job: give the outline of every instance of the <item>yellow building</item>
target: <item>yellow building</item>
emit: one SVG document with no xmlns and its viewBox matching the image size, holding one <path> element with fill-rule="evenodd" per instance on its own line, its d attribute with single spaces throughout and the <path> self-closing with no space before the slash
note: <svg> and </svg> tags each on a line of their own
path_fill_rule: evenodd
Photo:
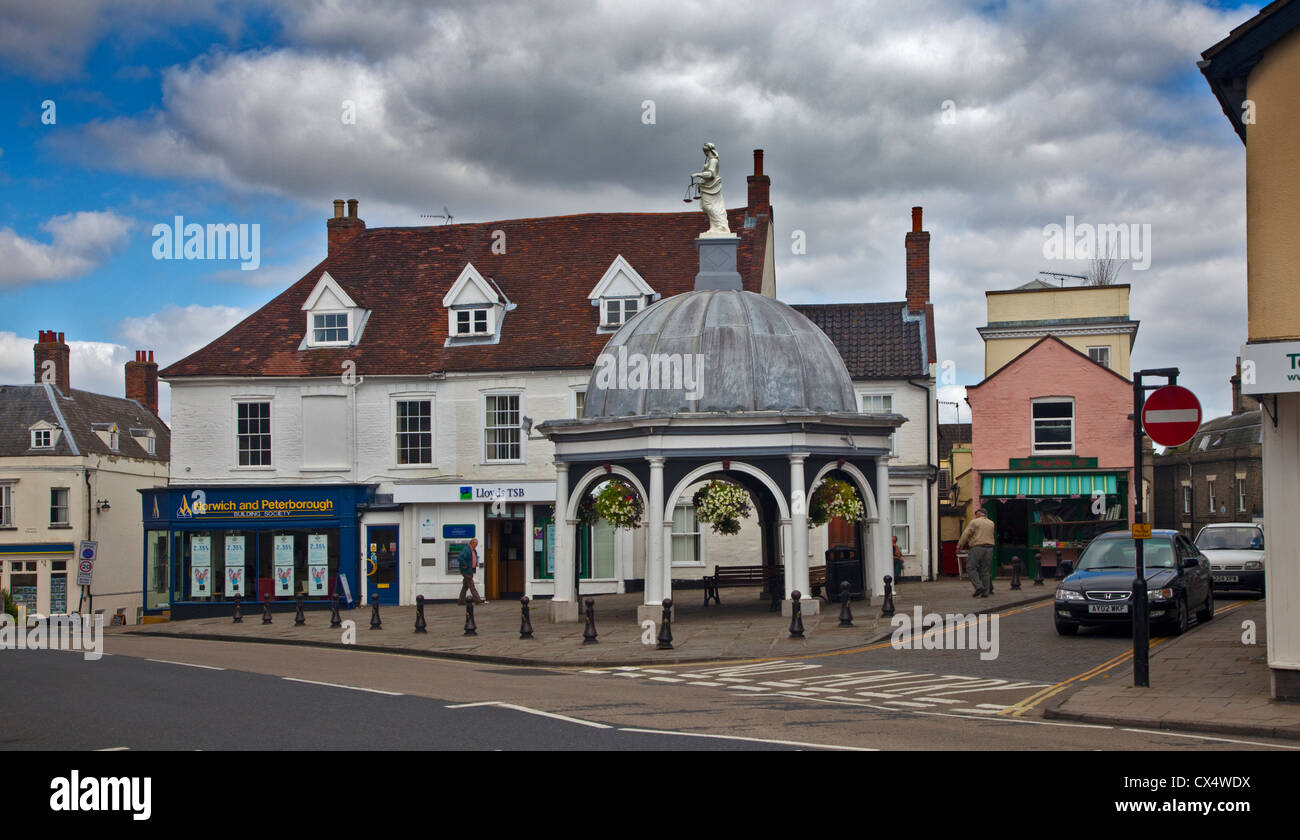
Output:
<svg viewBox="0 0 1300 840">
<path fill-rule="evenodd" d="M 1139 323 L 1129 318 L 1129 285 L 1089 286 L 1061 286 L 1035 280 L 1015 289 L 986 292 L 987 325 L 978 330 L 985 343 L 985 379 L 1045 336 L 1051 334 L 1124 377 L 1130 377 L 1130 358 Z"/>
<path fill-rule="evenodd" d="M 1300 1 L 1278 0 L 1232 31 L 1229 37 L 1205 51 L 1199 64 L 1228 119 L 1246 147 L 1245 162 L 1247 229 L 1247 288 L 1248 340 L 1242 351 L 1241 391 L 1258 399 L 1265 416 L 1261 423 L 1267 603 L 1267 642 L 1273 697 L 1300 702 L 1300 570 L 1295 547 L 1300 541 L 1300 355 L 1300 303 L 1295 274 L 1300 252 L 1300 129 Z"/>
<path fill-rule="evenodd" d="M 939 492 L 941 570 L 942 574 L 953 575 L 958 573 L 955 557 L 956 544 L 972 513 L 971 507 L 973 500 L 971 430 L 971 423 L 939 423 Z"/>
</svg>

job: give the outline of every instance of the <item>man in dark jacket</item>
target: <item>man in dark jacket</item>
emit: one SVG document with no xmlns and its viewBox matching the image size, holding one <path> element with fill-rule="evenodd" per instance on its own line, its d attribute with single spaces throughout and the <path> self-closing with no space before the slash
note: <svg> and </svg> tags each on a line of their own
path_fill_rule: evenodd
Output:
<svg viewBox="0 0 1300 840">
<path fill-rule="evenodd" d="M 462 588 L 457 601 L 461 605 L 466 604 L 466 592 L 472 593 L 474 603 L 479 604 L 487 603 L 481 597 L 476 589 L 474 577 L 478 566 L 477 539 L 471 539 L 469 543 L 461 552 L 458 557 L 459 570 L 463 578 Z"/>
</svg>

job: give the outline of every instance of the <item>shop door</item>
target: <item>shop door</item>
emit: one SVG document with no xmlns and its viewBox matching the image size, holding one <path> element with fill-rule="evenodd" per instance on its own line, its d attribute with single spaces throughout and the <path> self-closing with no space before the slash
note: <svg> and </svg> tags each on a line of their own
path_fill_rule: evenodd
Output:
<svg viewBox="0 0 1300 840">
<path fill-rule="evenodd" d="M 481 556 L 481 560 L 484 566 L 484 590 L 483 597 L 489 601 L 498 599 L 500 592 L 500 569 L 498 563 L 498 555 L 500 543 L 500 520 L 488 519 L 485 524 L 483 552 Z"/>
<path fill-rule="evenodd" d="M 377 600 L 380 604 L 391 605 L 398 605 L 400 592 L 398 565 L 399 556 L 398 525 L 366 526 L 367 565 L 366 585 L 369 598 Z"/>
<path fill-rule="evenodd" d="M 499 597 L 521 597 L 524 593 L 525 566 L 524 521 L 520 519 L 509 519 L 499 521 L 499 533 L 497 541 L 497 571 L 496 580 Z"/>
</svg>

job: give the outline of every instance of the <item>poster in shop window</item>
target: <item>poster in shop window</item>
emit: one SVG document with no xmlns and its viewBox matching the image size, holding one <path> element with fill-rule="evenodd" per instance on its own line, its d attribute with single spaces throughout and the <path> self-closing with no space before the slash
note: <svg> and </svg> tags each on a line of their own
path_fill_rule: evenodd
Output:
<svg viewBox="0 0 1300 840">
<path fill-rule="evenodd" d="M 308 594 L 312 596 L 324 596 L 328 594 L 328 534 L 308 534 Z"/>
<path fill-rule="evenodd" d="M 277 596 L 293 596 L 294 570 L 294 535 L 276 535 L 274 539 L 274 568 L 275 592 Z"/>
<path fill-rule="evenodd" d="M 225 581 L 226 587 L 225 594 L 229 597 L 244 596 L 245 544 L 245 536 L 226 536 L 225 541 Z"/>
<path fill-rule="evenodd" d="M 191 568 L 191 597 L 210 597 L 212 593 L 211 560 L 211 537 L 194 535 L 190 542 Z"/>
</svg>

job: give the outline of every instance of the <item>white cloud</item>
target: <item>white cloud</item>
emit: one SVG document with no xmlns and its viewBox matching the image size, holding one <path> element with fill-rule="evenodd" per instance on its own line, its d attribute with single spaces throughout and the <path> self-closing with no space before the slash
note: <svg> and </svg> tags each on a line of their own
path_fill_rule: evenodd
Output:
<svg viewBox="0 0 1300 840">
<path fill-rule="evenodd" d="M 50 234 L 50 243 L 44 243 L 20 236 L 9 228 L 0 229 L 0 286 L 18 286 L 41 281 L 59 280 L 82 275 L 94 270 L 124 245 L 134 220 L 111 211 L 83 212 L 54 216 L 41 226 Z"/>
</svg>

